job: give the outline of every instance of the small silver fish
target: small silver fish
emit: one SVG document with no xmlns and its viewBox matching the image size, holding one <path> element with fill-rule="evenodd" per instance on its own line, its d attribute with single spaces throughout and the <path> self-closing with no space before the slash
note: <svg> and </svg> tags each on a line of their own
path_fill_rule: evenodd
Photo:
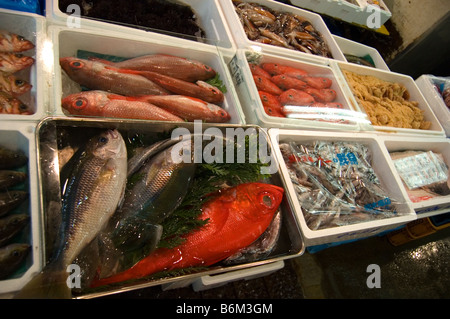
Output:
<svg viewBox="0 0 450 319">
<path fill-rule="evenodd" d="M 0 219 L 0 247 L 5 245 L 7 243 L 27 225 L 29 221 L 29 215 L 25 214 L 12 214 L 7 216 Z"/>
<path fill-rule="evenodd" d="M 6 279 L 6 278 L 14 273 L 25 259 L 30 251 L 31 246 L 27 244 L 10 244 L 10 245 L 0 248 L 0 280 Z"/>
</svg>

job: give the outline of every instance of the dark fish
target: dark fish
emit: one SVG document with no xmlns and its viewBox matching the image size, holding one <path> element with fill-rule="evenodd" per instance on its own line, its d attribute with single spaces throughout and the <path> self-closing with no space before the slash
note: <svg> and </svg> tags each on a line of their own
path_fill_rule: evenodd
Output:
<svg viewBox="0 0 450 319">
<path fill-rule="evenodd" d="M 344 54 L 344 55 L 348 62 L 349 62 L 360 65 L 374 68 L 375 67 L 374 63 L 371 62 L 364 58 L 348 54 Z"/>
<path fill-rule="evenodd" d="M 0 280 L 5 279 L 16 271 L 21 264 L 27 256 L 30 251 L 31 246 L 27 244 L 10 244 L 10 245 L 0 248 Z"/>
<path fill-rule="evenodd" d="M 0 173 L 0 188 L 9 188 L 17 185 L 25 181 L 27 176 L 27 174 L 23 172 L 11 170 L 1 170 Z"/>
<path fill-rule="evenodd" d="M 17 298 L 71 298 L 71 289 L 66 285 L 67 274 L 66 269 L 87 245 L 91 243 L 105 226 L 116 209 L 121 198 L 126 184 L 126 175 L 127 153 L 124 141 L 120 133 L 116 130 L 106 130 L 88 141 L 85 148 L 75 155 L 77 160 L 67 181 L 63 186 L 62 215 L 62 221 L 60 235 L 60 243 L 55 256 L 53 260 L 18 293 Z"/>
<path fill-rule="evenodd" d="M 249 246 L 242 249 L 233 255 L 224 260 L 224 263 L 229 265 L 241 263 L 251 262 L 259 260 L 266 258 L 275 248 L 277 243 L 280 236 L 281 222 L 282 221 L 281 212 L 279 211 L 275 216 L 272 222 L 266 231 L 254 242 Z"/>
<path fill-rule="evenodd" d="M 0 194 L 0 216 L 4 216 L 17 207 L 22 203 L 28 198 L 28 194 L 26 191 L 16 190 L 13 190 L 1 193 Z"/>
<path fill-rule="evenodd" d="M 0 169 L 9 169 L 21 167 L 25 165 L 27 163 L 28 159 L 25 154 L 21 151 L 16 151 L 1 147 L 0 148 Z"/>
<path fill-rule="evenodd" d="M 29 216 L 26 214 L 11 214 L 10 216 L 4 217 L 0 219 L 0 247 L 5 245 L 28 224 L 29 220 Z"/>
</svg>

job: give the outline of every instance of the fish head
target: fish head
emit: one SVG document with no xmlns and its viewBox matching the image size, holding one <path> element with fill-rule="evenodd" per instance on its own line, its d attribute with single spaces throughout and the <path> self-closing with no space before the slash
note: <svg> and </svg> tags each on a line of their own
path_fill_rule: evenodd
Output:
<svg viewBox="0 0 450 319">
<path fill-rule="evenodd" d="M 110 129 L 105 131 L 94 137 L 89 141 L 87 146 L 87 150 L 95 156 L 103 160 L 107 160 L 111 158 L 117 158 L 126 157 L 126 147 L 122 136 L 118 130 L 114 129 Z"/>
<path fill-rule="evenodd" d="M 262 215 L 266 215 L 272 217 L 273 215 L 278 209 L 283 199 L 284 189 L 275 185 L 263 183 L 248 183 L 246 184 L 241 184 L 236 190 L 237 203 L 240 205 L 242 214 L 245 214 L 245 218 L 252 220 L 259 220 Z"/>
<path fill-rule="evenodd" d="M 35 59 L 29 56 L 26 56 L 22 54 L 18 53 L 16 53 L 15 55 L 14 53 L 13 60 L 12 58 L 14 64 L 16 64 L 20 66 L 20 69 L 23 69 L 28 67 L 34 64 L 35 60 Z"/>
<path fill-rule="evenodd" d="M 110 100 L 107 93 L 102 91 L 92 90 L 93 91 L 88 91 L 71 94 L 61 99 L 61 106 L 69 112 L 69 113 L 74 114 L 93 115 L 97 114 L 98 109 L 100 109 L 107 104 Z"/>
<path fill-rule="evenodd" d="M 0 92 L 0 113 L 9 114 L 17 114 L 28 115 L 33 113 L 29 108 L 28 106 L 18 99 L 10 95 L 5 92 Z"/>
<path fill-rule="evenodd" d="M 31 84 L 24 80 L 20 79 L 13 75 L 9 75 L 8 78 L 9 83 L 10 81 L 11 87 L 11 92 L 15 95 L 21 95 L 31 90 L 32 86 Z"/>
<path fill-rule="evenodd" d="M 20 35 L 16 34 L 11 34 L 10 32 L 10 37 L 8 37 L 14 52 L 21 52 L 33 49 L 35 46 L 32 42 L 28 40 L 24 37 Z"/>
<path fill-rule="evenodd" d="M 81 59 L 74 57 L 62 57 L 64 58 L 60 58 L 60 65 L 65 72 L 71 77 L 77 74 L 78 73 L 85 73 L 87 70 L 92 69 L 93 65 L 103 65 L 103 64 L 83 59 Z"/>
<path fill-rule="evenodd" d="M 29 252 L 31 248 L 32 247 L 28 244 L 20 243 L 15 243 L 7 246 L 5 247 L 7 256 L 6 258 L 11 262 L 13 262 L 17 260 L 22 260 Z"/>
<path fill-rule="evenodd" d="M 207 107 L 214 113 L 215 117 L 214 117 L 217 122 L 221 123 L 228 122 L 231 118 L 230 114 L 223 108 L 217 105 L 209 103 L 207 103 Z"/>
</svg>

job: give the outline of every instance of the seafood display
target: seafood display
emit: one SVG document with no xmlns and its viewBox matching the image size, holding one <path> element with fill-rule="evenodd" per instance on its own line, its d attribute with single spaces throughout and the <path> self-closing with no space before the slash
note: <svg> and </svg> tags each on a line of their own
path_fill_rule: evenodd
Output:
<svg viewBox="0 0 450 319">
<path fill-rule="evenodd" d="M 72 5 L 78 5 L 81 10 L 81 16 L 97 20 L 100 20 L 155 32 L 168 33 L 172 35 L 192 40 L 202 41 L 205 37 L 205 33 L 198 23 L 198 18 L 196 14 L 190 6 L 181 1 L 149 0 L 136 0 L 132 1 L 122 0 L 116 0 L 114 8 L 110 6 L 110 1 L 106 0 L 89 1 L 81 0 L 59 0 L 58 5 L 61 12 L 67 13 L 71 12 L 68 8 Z"/>
<path fill-rule="evenodd" d="M 335 90 L 331 88 L 333 81 L 328 77 L 313 75 L 299 68 L 276 63 L 248 63 L 263 106 L 265 113 L 270 116 L 286 118 L 308 119 L 342 123 L 346 122 L 343 115 L 341 120 L 335 112 L 331 116 L 324 114 L 335 109 L 344 109 L 343 105 L 336 101 L 337 94 Z"/>
<path fill-rule="evenodd" d="M 34 44 L 28 40 L 21 36 L 4 30 L 0 30 L 0 114 L 20 114 L 27 115 L 32 114 L 29 107 L 20 100 L 20 96 L 30 91 L 33 86 L 25 80 L 16 76 L 17 72 L 21 71 L 30 67 L 35 63 L 34 58 L 23 55 L 23 52 L 30 50 L 34 48 Z"/>
<path fill-rule="evenodd" d="M 314 55 L 331 58 L 332 56 L 329 48 L 321 33 L 306 19 L 296 14 L 288 12 L 280 12 L 256 3 L 233 0 L 233 4 L 238 15 L 243 28 L 248 39 L 253 41 L 282 47 Z"/>
<path fill-rule="evenodd" d="M 230 121 L 230 116 L 226 110 L 220 106 L 224 100 L 224 95 L 220 89 L 208 83 L 208 80 L 215 79 L 219 76 L 214 69 L 198 61 L 169 55 L 154 54 L 142 56 L 117 62 L 113 62 L 94 57 L 87 59 L 71 57 L 60 58 L 60 65 L 66 74 L 83 88 L 88 90 L 66 96 L 62 100 L 61 106 L 72 115 L 112 117 L 135 119 L 170 121 L 178 122 L 200 120 L 207 122 L 223 123 Z"/>
<path fill-rule="evenodd" d="M 446 196 L 450 195 L 450 179 L 447 166 L 442 155 L 431 151 L 427 152 L 421 151 L 401 151 L 389 153 L 402 180 L 403 184 L 409 197 L 412 202 L 419 202 L 442 196 Z"/>
<path fill-rule="evenodd" d="M 14 151 L 4 147 L 0 147 L 0 280 L 5 280 L 9 278 L 22 266 L 31 249 L 30 243 L 21 243 L 23 235 L 21 236 L 30 222 L 30 217 L 28 211 L 23 209 L 22 205 L 29 197 L 28 191 L 25 190 L 28 175 L 25 171 L 25 167 L 28 162 L 27 156 L 22 151 Z"/>
<path fill-rule="evenodd" d="M 280 144 L 280 150 L 285 162 L 307 225 L 312 230 L 317 230 L 341 226 L 393 217 L 398 215 L 393 204 L 397 202 L 382 187 L 373 167 L 371 149 L 362 143 L 352 142 L 338 142 L 316 141 L 302 143 L 292 142 Z"/>
<path fill-rule="evenodd" d="M 373 125 L 387 126 L 399 128 L 403 128 L 427 130 L 431 128 L 431 122 L 424 120 L 423 110 L 418 107 L 418 102 L 410 100 L 410 95 L 406 87 L 399 83 L 388 82 L 381 80 L 374 76 L 357 74 L 346 70 L 342 70 L 353 93 L 358 101 L 364 109 Z"/>
</svg>

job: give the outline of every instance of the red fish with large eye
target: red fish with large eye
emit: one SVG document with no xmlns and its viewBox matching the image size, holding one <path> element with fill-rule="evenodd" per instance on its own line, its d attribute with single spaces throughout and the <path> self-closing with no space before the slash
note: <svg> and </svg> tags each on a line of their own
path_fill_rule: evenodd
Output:
<svg viewBox="0 0 450 319">
<path fill-rule="evenodd" d="M 284 92 L 274 83 L 269 79 L 262 76 L 253 76 L 254 81 L 258 91 L 264 91 L 273 95 L 279 95 Z"/>
<path fill-rule="evenodd" d="M 184 120 L 171 113 L 152 104 L 132 98 L 97 90 L 89 91 L 72 94 L 62 99 L 62 107 L 71 114 L 76 115 L 110 117 L 115 118 L 138 119 L 151 120 L 172 121 L 181 122 Z"/>
<path fill-rule="evenodd" d="M 281 94 L 279 97 L 280 103 L 283 105 L 291 105 L 308 106 L 316 102 L 313 96 L 303 91 L 294 89 L 289 89 Z"/>
<path fill-rule="evenodd" d="M 277 86 L 283 90 L 294 89 L 301 90 L 306 88 L 307 84 L 303 81 L 297 78 L 288 76 L 284 74 L 280 74 L 282 75 L 276 75 L 271 78 L 272 82 L 276 84 Z"/>
<path fill-rule="evenodd" d="M 264 63 L 260 66 L 267 72 L 272 76 L 284 74 L 288 76 L 294 77 L 298 79 L 302 79 L 304 77 L 308 76 L 307 72 L 301 69 L 275 63 Z"/>
<path fill-rule="evenodd" d="M 160 248 L 149 255 L 127 270 L 107 278 L 99 279 L 92 283 L 93 287 L 144 277 L 160 271 L 178 269 L 197 266 L 208 266 L 216 263 L 232 255 L 240 249 L 246 247 L 256 240 L 267 229 L 275 215 L 283 198 L 284 189 L 274 185 L 262 183 L 246 183 L 221 191 L 203 205 L 199 218 L 203 220 L 209 220 L 206 225 L 185 236 L 185 242 L 172 249 Z"/>
</svg>

